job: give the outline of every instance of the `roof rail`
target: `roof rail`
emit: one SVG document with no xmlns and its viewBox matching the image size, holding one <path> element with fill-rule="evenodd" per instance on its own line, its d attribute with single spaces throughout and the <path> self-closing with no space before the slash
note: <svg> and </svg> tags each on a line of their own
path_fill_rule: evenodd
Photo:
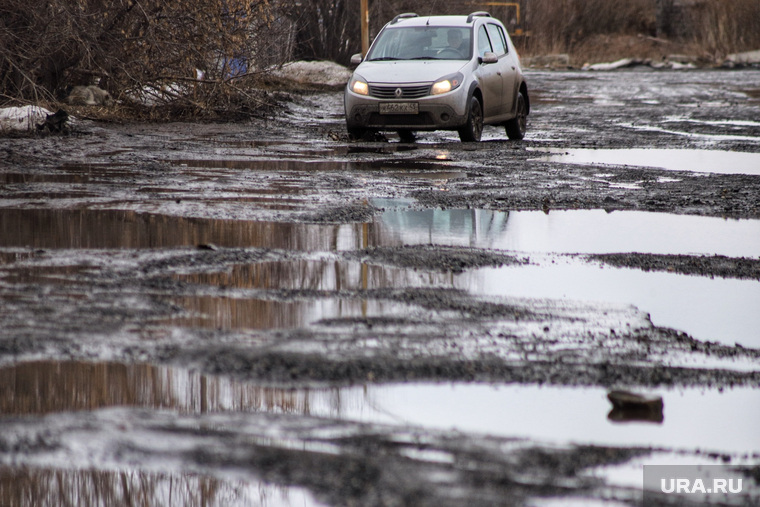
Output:
<svg viewBox="0 0 760 507">
<path fill-rule="evenodd" d="M 472 22 L 475 17 L 491 17 L 489 13 L 486 11 L 478 11 L 471 13 L 467 18 L 467 22 L 468 24 Z"/>
<path fill-rule="evenodd" d="M 406 13 L 403 13 L 396 16 L 394 18 L 390 23 L 391 24 L 395 24 L 401 20 L 403 19 L 410 18 L 418 17 L 418 14 L 410 12 Z"/>
</svg>

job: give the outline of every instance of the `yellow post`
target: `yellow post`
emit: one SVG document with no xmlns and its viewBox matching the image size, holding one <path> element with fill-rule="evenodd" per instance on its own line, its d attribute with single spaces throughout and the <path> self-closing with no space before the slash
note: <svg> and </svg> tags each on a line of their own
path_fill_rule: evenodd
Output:
<svg viewBox="0 0 760 507">
<path fill-rule="evenodd" d="M 362 54 L 366 56 L 369 48 L 369 19 L 368 4 L 368 0 L 361 0 L 361 28 L 362 50 Z"/>
</svg>

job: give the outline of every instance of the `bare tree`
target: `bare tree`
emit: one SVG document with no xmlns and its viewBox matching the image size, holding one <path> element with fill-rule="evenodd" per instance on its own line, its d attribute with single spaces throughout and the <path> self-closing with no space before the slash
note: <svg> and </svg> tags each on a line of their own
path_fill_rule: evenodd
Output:
<svg viewBox="0 0 760 507">
<path fill-rule="evenodd" d="M 267 0 L 44 0 L 0 0 L 0 100 L 51 100 L 62 97 L 67 87 L 98 81 L 117 98 L 137 98 L 146 93 L 153 93 L 154 99 L 162 98 L 195 113 L 217 110 L 237 101 L 254 108 L 258 100 L 240 83 L 255 77 L 277 52 L 269 50 L 279 38 L 278 33 L 286 29 Z"/>
</svg>

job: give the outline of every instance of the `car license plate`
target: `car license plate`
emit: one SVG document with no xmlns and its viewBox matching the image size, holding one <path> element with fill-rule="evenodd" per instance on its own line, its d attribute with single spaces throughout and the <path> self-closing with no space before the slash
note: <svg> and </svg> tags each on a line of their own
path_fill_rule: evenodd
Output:
<svg viewBox="0 0 760 507">
<path fill-rule="evenodd" d="M 389 103 L 379 103 L 379 110 L 380 114 L 419 114 L 418 103 L 414 102 L 391 102 Z"/>
</svg>

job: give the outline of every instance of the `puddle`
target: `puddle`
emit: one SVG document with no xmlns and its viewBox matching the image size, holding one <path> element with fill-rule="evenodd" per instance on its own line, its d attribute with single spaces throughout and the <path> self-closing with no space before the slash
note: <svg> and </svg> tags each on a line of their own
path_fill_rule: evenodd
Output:
<svg viewBox="0 0 760 507">
<path fill-rule="evenodd" d="M 237 267 L 231 272 L 187 277 L 193 283 L 260 289 L 307 289 L 331 291 L 392 287 L 457 287 L 478 295 L 488 295 L 618 302 L 633 305 L 650 314 L 653 324 L 682 330 L 698 339 L 760 348 L 760 314 L 756 310 L 760 297 L 760 284 L 753 280 L 723 279 L 616 268 L 577 260 L 540 259 L 546 254 L 639 252 L 657 254 L 682 254 L 758 258 L 760 247 L 760 220 L 739 220 L 642 212 L 607 212 L 596 210 L 538 212 L 503 212 L 483 210 L 412 210 L 405 201 L 376 201 L 372 204 L 386 209 L 370 224 L 321 225 L 184 218 L 113 210 L 4 210 L 0 215 L 0 246 L 42 248 L 160 248 L 213 243 L 221 247 L 261 247 L 313 252 L 356 250 L 371 246 L 435 244 L 508 250 L 532 254 L 535 266 L 485 268 L 456 275 L 398 269 L 334 261 L 300 261 Z M 268 301 L 221 298 L 195 298 L 181 304 L 196 315 L 171 321 L 175 325 L 233 328 L 300 327 L 323 318 L 366 315 L 367 306 L 338 299 L 289 304 Z M 49 277 L 37 278 L 37 282 L 54 283 Z"/>
<path fill-rule="evenodd" d="M 373 205 L 385 209 L 370 239 L 370 245 L 431 244 L 467 246 L 540 253 L 624 253 L 631 252 L 665 254 L 722 255 L 734 257 L 760 257 L 760 220 L 741 220 L 647 212 L 587 210 L 553 211 L 547 214 L 540 211 L 505 212 L 473 209 L 468 210 L 450 209 L 415 210 L 408 207 L 413 201 L 372 200 Z"/>
<path fill-rule="evenodd" d="M 640 212 L 606 212 L 599 210 L 562 211 L 547 214 L 540 212 L 501 212 L 481 210 L 412 210 L 399 206 L 385 210 L 381 218 L 382 226 L 371 229 L 370 245 L 432 244 L 480 247 L 535 253 L 574 253 L 633 252 L 663 254 L 720 255 L 757 258 L 760 253 L 760 220 L 728 220 L 719 218 Z M 756 310 L 760 301 L 760 284 L 752 280 L 721 279 L 628 269 L 618 269 L 576 260 L 562 262 L 546 259 L 538 266 L 483 268 L 456 276 L 455 286 L 476 294 L 616 302 L 634 305 L 650 315 L 656 325 L 682 330 L 699 339 L 760 348 L 760 313 Z M 392 201 L 388 203 L 374 202 L 377 206 L 399 204 Z"/>
<path fill-rule="evenodd" d="M 173 410 L 181 414 L 237 411 L 306 414 L 310 413 L 309 390 L 282 389 L 257 385 L 219 377 L 207 376 L 181 369 L 143 364 L 36 361 L 0 369 L 0 412 L 6 416 L 41 415 L 62 412 L 89 410 L 120 406 L 126 406 Z M 331 398 L 330 390 L 322 390 L 321 395 L 326 399 Z"/>
<path fill-rule="evenodd" d="M 476 295 L 632 304 L 649 315 L 655 325 L 682 330 L 697 339 L 760 349 L 760 312 L 756 311 L 760 296 L 760 283 L 753 280 L 724 279 L 616 268 L 576 259 L 535 258 L 533 265 L 475 269 L 459 274 L 432 272 L 334 260 L 301 260 L 237 265 L 224 272 L 180 275 L 176 278 L 195 284 L 244 289 L 285 289 L 330 291 L 393 288 L 457 288 Z M 199 316 L 169 321 L 177 325 L 200 325 L 204 327 L 233 328 L 301 327 L 322 318 L 375 315 L 393 315 L 394 307 L 358 306 L 350 301 L 326 300 L 319 302 L 282 303 L 271 301 L 208 297 L 175 301 Z"/>
<path fill-rule="evenodd" d="M 26 251 L 0 251 L 0 265 L 9 264 L 32 257 L 33 253 Z"/>
<path fill-rule="evenodd" d="M 373 200 L 372 204 L 385 210 L 370 224 L 317 225 L 313 224 L 195 218 L 122 210 L 99 210 L 3 209 L 0 215 L 0 247 L 71 248 L 160 248 L 213 243 L 218 246 L 276 248 L 303 251 L 331 251 L 363 248 L 367 246 L 397 246 L 405 244 L 429 244 L 478 247 L 537 253 L 618 253 L 634 252 L 660 254 L 722 255 L 733 257 L 760 258 L 760 220 L 719 218 L 647 212 L 588 210 L 554 211 L 547 214 L 540 211 L 505 212 L 485 210 L 434 209 L 416 210 L 407 207 L 413 201 L 393 200 Z"/>
<path fill-rule="evenodd" d="M 641 125 L 626 123 L 621 123 L 617 125 L 628 129 L 629 128 L 633 130 L 688 137 L 696 140 L 700 140 L 712 144 L 724 141 L 733 142 L 760 142 L 760 136 L 750 135 L 711 134 L 699 133 L 688 131 L 671 130 L 660 127 L 648 125 Z M 702 103 L 701 106 L 706 107 L 723 107 L 729 105 L 717 103 L 714 104 Z"/>
<path fill-rule="evenodd" d="M 0 501 L 3 505 L 70 506 L 78 505 L 97 506 L 138 505 L 194 505 L 212 507 L 244 506 L 277 507 L 303 506 L 314 507 L 320 505 L 307 490 L 296 487 L 281 486 L 253 480 L 217 478 L 190 473 L 166 471 L 153 473 L 135 469 L 114 471 L 94 469 L 91 464 L 87 469 L 36 468 L 0 466 Z"/>
<path fill-rule="evenodd" d="M 454 179 L 466 178 L 467 174 L 463 172 L 455 172 L 451 171 L 447 172 L 439 171 L 441 172 L 403 172 L 393 173 L 392 176 L 402 178 L 418 179 L 440 181 L 446 181 Z"/>
<path fill-rule="evenodd" d="M 409 424 L 445 430 L 452 429 L 462 432 L 528 438 L 544 442 L 623 446 L 635 446 L 711 450 L 739 454 L 760 452 L 760 434 L 756 430 L 760 422 L 760 391 L 747 388 L 727 390 L 723 392 L 690 390 L 660 392 L 664 402 L 663 423 L 643 421 L 618 422 L 610 418 L 611 407 L 604 389 L 513 385 L 453 384 L 392 384 L 341 389 L 343 400 L 339 412 L 327 410 L 325 415 L 353 420 L 394 424 Z M 318 405 L 313 404 L 311 414 L 318 415 Z"/>
<path fill-rule="evenodd" d="M 360 171 L 405 170 L 439 170 L 452 167 L 447 161 L 438 162 L 414 160 L 383 160 L 362 162 L 352 161 L 336 161 L 289 159 L 182 159 L 178 160 L 169 160 L 171 164 L 189 168 L 226 169 L 281 172 L 298 171 L 317 171 L 321 172 L 340 171 L 348 171 L 355 172 Z"/>
<path fill-rule="evenodd" d="M 284 289 L 329 291 L 374 289 L 396 287 L 440 287 L 451 286 L 454 280 L 454 275 L 450 274 L 364 264 L 357 262 L 329 260 L 318 260 L 269 261 L 244 265 L 236 265 L 223 272 L 185 274 L 176 276 L 177 279 L 196 284 L 230 287 L 244 289 Z"/>
<path fill-rule="evenodd" d="M 569 260 L 565 262 L 544 262 L 539 266 L 484 268 L 457 276 L 454 286 L 479 294 L 535 298 L 544 298 L 631 304 L 650 315 L 652 322 L 658 326 L 669 327 L 686 332 L 693 337 L 705 341 L 716 341 L 732 346 L 738 343 L 746 347 L 760 348 L 760 286 L 759 281 L 701 277 L 662 272 L 646 272 L 634 269 L 621 269 Z"/>
<path fill-rule="evenodd" d="M 161 248 L 212 244 L 223 247 L 251 247 L 274 248 L 302 251 L 329 251 L 363 248 L 362 224 L 338 225 L 320 225 L 191 218 L 118 210 L 60 210 L 38 209 L 3 209 L 0 215 L 0 247 L 16 246 L 38 248 Z"/>
<path fill-rule="evenodd" d="M 400 144 L 376 143 L 375 145 L 355 144 L 340 146 L 328 146 L 307 142 L 302 142 L 275 140 L 256 140 L 222 139 L 211 136 L 197 136 L 189 141 L 200 141 L 206 144 L 218 145 L 239 148 L 272 148 L 276 151 L 298 155 L 323 155 L 344 156 L 350 154 L 389 154 L 417 150 L 418 146 L 411 144 Z"/>
<path fill-rule="evenodd" d="M 760 127 L 760 122 L 756 121 L 729 120 L 715 121 L 676 117 L 673 117 L 663 120 L 667 123 L 689 123 L 703 125 L 726 127 L 731 128 Z"/>
<path fill-rule="evenodd" d="M 122 405 L 176 411 L 181 413 L 238 412 L 292 413 L 354 421 L 419 427 L 507 437 L 527 438 L 546 443 L 652 447 L 666 449 L 729 453 L 735 456 L 760 455 L 760 389 L 734 388 L 723 391 L 692 389 L 666 390 L 650 393 L 662 396 L 664 404 L 662 422 L 639 420 L 620 421 L 613 413 L 604 388 L 579 388 L 555 386 L 417 383 L 310 389 L 279 389 L 167 367 L 74 362 L 34 362 L 0 369 L 0 405 L 3 415 L 42 414 L 103 408 Z"/>
<path fill-rule="evenodd" d="M 451 287 L 454 276 L 446 273 L 435 273 L 332 260 L 312 261 L 265 262 L 247 265 L 236 265 L 224 272 L 177 275 L 176 278 L 190 283 L 241 289 L 281 289 L 327 291 L 356 290 L 408 287 Z M 321 320 L 344 318 L 400 315 L 409 313 L 409 306 L 386 301 L 330 298 L 287 301 L 207 296 L 199 297 L 176 298 L 171 300 L 193 315 L 171 319 L 165 323 L 172 325 L 221 329 L 274 329 L 307 327 Z"/>
<path fill-rule="evenodd" d="M 708 150 L 662 149 L 543 149 L 536 152 L 545 152 L 550 154 L 533 160 L 581 165 L 609 165 L 639 167 L 649 167 L 667 170 L 722 174 L 733 174 L 760 175 L 760 153 L 754 153 Z"/>
<path fill-rule="evenodd" d="M 388 316 L 409 314 L 409 306 L 381 301 L 367 301 L 355 299 L 340 299 L 332 298 L 289 301 L 288 302 L 250 298 L 212 297 L 212 296 L 172 298 L 172 302 L 181 306 L 192 315 L 174 318 L 165 322 L 167 324 L 186 327 L 198 327 L 214 329 L 280 329 L 308 327 L 324 319 L 347 318 L 365 318 L 371 316 Z"/>
<path fill-rule="evenodd" d="M 42 267 L 36 266 L 32 268 L 14 269 L 11 273 L 6 275 L 0 271 L 0 280 L 8 283 L 12 283 L 30 285 L 40 285 L 44 284 L 53 285 L 64 285 L 71 282 L 72 278 L 87 271 L 90 268 L 86 266 L 48 266 Z"/>
</svg>

